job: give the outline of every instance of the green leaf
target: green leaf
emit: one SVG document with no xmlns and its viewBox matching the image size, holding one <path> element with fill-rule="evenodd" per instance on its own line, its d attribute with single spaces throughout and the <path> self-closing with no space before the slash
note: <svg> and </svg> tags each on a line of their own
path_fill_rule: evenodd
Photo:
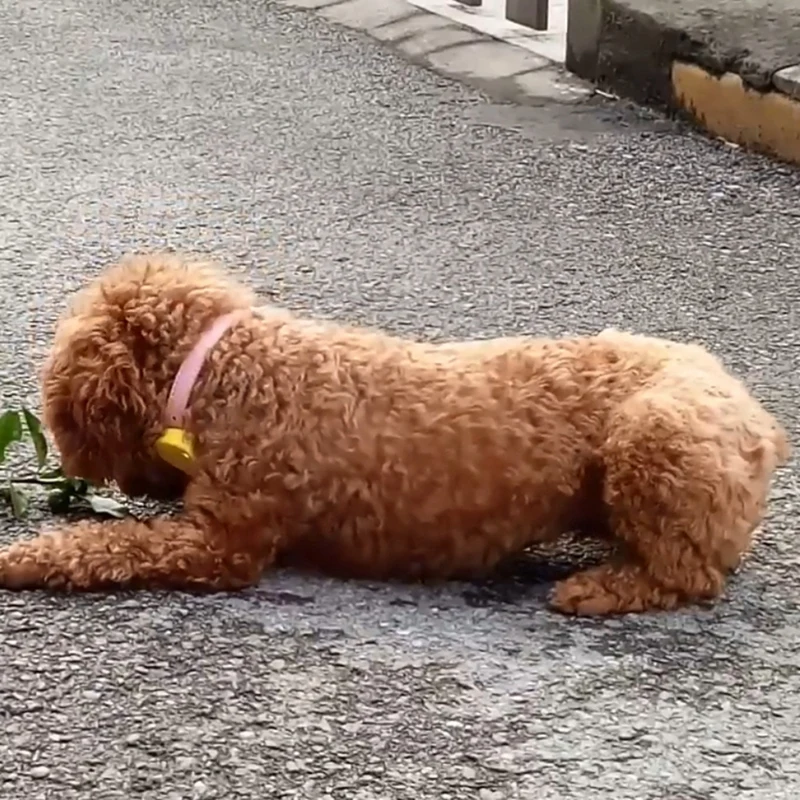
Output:
<svg viewBox="0 0 800 800">
<path fill-rule="evenodd" d="M 85 480 L 78 478 L 70 478 L 66 480 L 66 484 L 69 488 L 72 495 L 79 497 L 85 497 L 89 491 L 89 484 Z"/>
<path fill-rule="evenodd" d="M 24 493 L 12 484 L 9 484 L 9 490 L 10 500 L 13 514 L 15 518 L 20 519 L 26 516 L 29 504 L 29 499 Z"/>
<path fill-rule="evenodd" d="M 68 487 L 62 487 L 61 489 L 57 489 L 50 492 L 47 499 L 48 506 L 53 513 L 63 513 L 69 510 L 72 494 Z"/>
<path fill-rule="evenodd" d="M 120 518 L 125 518 L 127 511 L 126 507 L 111 498 L 95 495 L 89 495 L 87 498 L 88 503 L 94 513 Z"/>
<path fill-rule="evenodd" d="M 46 439 L 42 431 L 40 420 L 24 406 L 22 410 L 24 416 L 25 422 L 36 451 L 38 465 L 41 470 L 46 465 L 48 452 L 48 447 Z"/>
<path fill-rule="evenodd" d="M 2 463 L 5 459 L 7 449 L 12 443 L 21 441 L 22 435 L 22 427 L 19 413 L 15 411 L 6 411 L 0 417 L 0 463 Z"/>
<path fill-rule="evenodd" d="M 55 480 L 66 480 L 62 467 L 58 467 L 40 470 L 38 474 L 39 478 L 46 481 Z"/>
<path fill-rule="evenodd" d="M 38 473 L 37 480 L 42 486 L 66 486 L 70 482 L 61 474 L 54 474 L 56 470 L 49 470 L 44 472 Z"/>
</svg>

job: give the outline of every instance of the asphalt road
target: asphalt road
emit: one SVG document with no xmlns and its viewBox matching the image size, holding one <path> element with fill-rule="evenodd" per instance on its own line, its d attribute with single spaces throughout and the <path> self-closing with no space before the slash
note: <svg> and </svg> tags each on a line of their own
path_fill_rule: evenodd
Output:
<svg viewBox="0 0 800 800">
<path fill-rule="evenodd" d="M 800 173 L 688 134 L 635 109 L 606 105 L 573 110 L 499 107 L 486 98 L 407 63 L 367 38 L 255 0 L 17 0 L 0 8 L 0 404 L 37 403 L 35 372 L 66 294 L 126 250 L 171 246 L 210 254 L 233 266 L 268 298 L 310 312 L 429 337 L 592 331 L 610 325 L 705 342 L 746 378 L 795 436 L 799 430 Z M 74 597 L 0 593 L 0 797 L 16 800 L 261 798 L 412 800 L 531 798 L 537 800 L 780 800 L 800 795 L 800 620 L 796 531 L 800 486 L 795 467 L 780 474 L 762 540 L 725 600 L 713 609 L 603 621 L 564 620 L 542 606 L 547 582 L 564 564 L 538 561 L 496 585 L 434 589 L 351 584 L 277 573 L 241 596 L 197 597 L 156 594 Z M 24 531 L 0 515 L 0 537 L 6 542 Z"/>
</svg>

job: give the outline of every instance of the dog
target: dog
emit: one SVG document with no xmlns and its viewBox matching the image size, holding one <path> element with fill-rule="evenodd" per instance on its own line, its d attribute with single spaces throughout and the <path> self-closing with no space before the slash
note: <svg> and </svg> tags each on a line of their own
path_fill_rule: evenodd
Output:
<svg viewBox="0 0 800 800">
<path fill-rule="evenodd" d="M 184 499 L 181 513 L 148 519 L 80 520 L 0 550 L 0 586 L 11 589 L 97 590 L 116 587 L 230 591 L 254 585 L 271 566 L 292 566 L 340 577 L 422 581 L 481 578 L 527 548 L 575 529 L 614 542 L 610 559 L 557 581 L 548 600 L 552 608 L 568 614 L 600 615 L 670 609 L 719 599 L 763 518 L 772 476 L 791 452 L 785 431 L 718 359 L 699 346 L 610 330 L 591 336 L 548 338 L 512 337 L 480 341 L 428 343 L 296 316 L 279 308 L 257 308 L 254 294 L 211 265 L 157 254 L 125 257 L 79 293 L 58 326 L 42 375 L 44 421 L 61 455 L 64 472 L 99 485 L 114 482 L 125 495 Z"/>
</svg>

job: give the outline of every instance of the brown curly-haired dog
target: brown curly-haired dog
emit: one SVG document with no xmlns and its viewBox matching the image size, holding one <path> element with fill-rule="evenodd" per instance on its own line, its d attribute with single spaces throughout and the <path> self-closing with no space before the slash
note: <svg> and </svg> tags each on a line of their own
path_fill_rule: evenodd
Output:
<svg viewBox="0 0 800 800">
<path fill-rule="evenodd" d="M 276 561 L 354 577 L 423 579 L 478 576 L 527 546 L 575 527 L 612 538 L 619 546 L 615 560 L 570 576 L 556 585 L 551 602 L 560 611 L 590 615 L 663 608 L 718 597 L 762 517 L 772 473 L 788 457 L 789 447 L 780 425 L 702 348 L 616 332 L 562 339 L 506 338 L 480 342 L 432 344 L 297 318 L 282 310 L 253 310 L 255 296 L 211 268 L 165 256 L 136 256 L 123 261 L 82 292 L 59 328 L 43 376 L 45 420 L 62 455 L 65 471 L 98 482 L 114 480 L 127 495 L 184 496 L 182 514 L 149 520 L 83 521 L 0 551 L 0 585 L 10 588 L 40 587 L 88 589 L 116 586 L 234 589 L 251 585 Z M 169 420 L 170 396 L 191 391 L 184 418 Z M 198 376 L 176 378 L 197 357 Z M 184 448 L 181 470 L 164 460 Z"/>
</svg>

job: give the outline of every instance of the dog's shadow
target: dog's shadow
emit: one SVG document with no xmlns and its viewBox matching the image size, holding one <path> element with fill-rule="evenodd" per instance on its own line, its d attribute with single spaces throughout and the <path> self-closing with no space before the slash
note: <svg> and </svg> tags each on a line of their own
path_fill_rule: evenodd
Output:
<svg viewBox="0 0 800 800">
<path fill-rule="evenodd" d="M 529 597 L 546 594 L 555 582 L 563 579 L 576 572 L 607 560 L 614 550 L 607 541 L 587 537 L 576 533 L 564 536 L 552 543 L 534 545 L 523 553 L 503 562 L 489 578 L 470 582 L 461 594 L 469 606 L 482 607 L 503 604 L 513 604 Z"/>
</svg>

